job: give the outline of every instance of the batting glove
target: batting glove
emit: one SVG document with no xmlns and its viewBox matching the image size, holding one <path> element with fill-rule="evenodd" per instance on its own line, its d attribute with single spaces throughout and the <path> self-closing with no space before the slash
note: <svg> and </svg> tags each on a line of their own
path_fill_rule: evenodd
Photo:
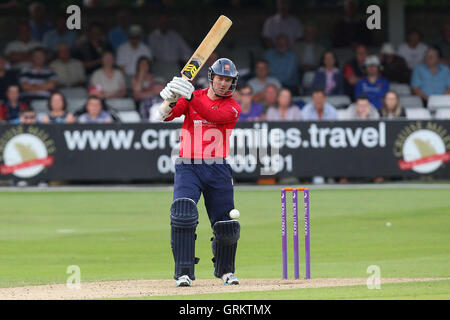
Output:
<svg viewBox="0 0 450 320">
<path fill-rule="evenodd" d="M 169 87 L 171 91 L 183 97 L 188 100 L 191 100 L 193 96 L 193 92 L 195 89 L 193 85 L 187 80 L 181 77 L 174 77 L 172 81 L 169 82 L 167 86 Z"/>
<path fill-rule="evenodd" d="M 160 94 L 161 98 L 168 101 L 170 103 L 176 103 L 179 97 L 179 95 L 174 92 L 170 89 L 169 84 L 160 92 Z"/>
</svg>

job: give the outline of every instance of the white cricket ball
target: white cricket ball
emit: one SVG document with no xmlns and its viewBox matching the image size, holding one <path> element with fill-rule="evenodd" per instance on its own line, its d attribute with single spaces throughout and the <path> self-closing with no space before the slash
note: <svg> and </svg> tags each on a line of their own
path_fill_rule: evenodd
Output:
<svg viewBox="0 0 450 320">
<path fill-rule="evenodd" d="M 236 209 L 232 209 L 229 213 L 230 218 L 234 219 L 238 219 L 240 216 L 240 212 Z"/>
<path fill-rule="evenodd" d="M 386 225 L 387 227 L 391 227 L 392 223 L 391 225 L 391 222 L 387 222 Z"/>
</svg>

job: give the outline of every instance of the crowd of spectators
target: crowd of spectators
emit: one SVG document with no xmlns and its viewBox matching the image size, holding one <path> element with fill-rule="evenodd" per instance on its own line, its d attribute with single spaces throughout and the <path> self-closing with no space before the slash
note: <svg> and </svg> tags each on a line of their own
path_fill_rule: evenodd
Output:
<svg viewBox="0 0 450 320">
<path fill-rule="evenodd" d="M 409 86 L 412 94 L 421 98 L 425 105 L 431 95 L 450 94 L 450 22 L 443 26 L 440 41 L 428 44 L 417 29 L 408 31 L 405 42 L 396 48 L 387 42 L 374 52 L 369 52 L 372 44 L 371 33 L 358 17 L 356 1 L 345 1 L 343 18 L 336 23 L 330 37 L 331 46 L 326 48 L 316 40 L 317 26 L 310 22 L 305 23 L 290 13 L 288 0 L 277 0 L 277 13 L 267 18 L 260 33 L 264 52 L 253 63 L 253 70 L 241 77 L 234 97 L 241 103 L 242 111 L 239 121 L 256 121 L 339 120 L 338 110 L 343 106 L 334 106 L 327 98 L 331 96 L 348 96 L 345 119 L 405 118 L 405 111 L 395 90 L 391 90 L 391 85 L 401 83 Z M 0 55 L 0 123 L 23 123 L 32 121 L 44 123 L 107 123 L 121 120 L 107 101 L 111 99 L 131 98 L 142 121 L 154 121 L 156 108 L 162 102 L 159 93 L 169 79 L 167 70 L 172 70 L 174 76 L 192 53 L 192 49 L 179 33 L 169 27 L 169 16 L 163 13 L 159 16 L 156 28 L 146 33 L 141 25 L 132 23 L 131 12 L 125 9 L 118 11 L 115 26 L 107 31 L 99 22 L 91 22 L 85 32 L 67 30 L 65 15 L 49 19 L 44 5 L 37 2 L 31 5 L 29 19 L 18 24 L 15 39 L 6 44 L 4 51 Z M 221 55 L 215 51 L 193 84 L 198 88 L 208 87 L 207 68 Z M 68 110 L 68 100 L 72 98 L 66 88 L 77 89 L 85 99 L 85 104 L 77 110 Z M 353 57 L 346 61 L 339 61 L 336 52 L 340 48 L 353 48 Z M 32 105 L 35 100 L 47 101 L 47 112 L 37 114 Z M 307 95 L 307 100 L 298 99 Z"/>
</svg>

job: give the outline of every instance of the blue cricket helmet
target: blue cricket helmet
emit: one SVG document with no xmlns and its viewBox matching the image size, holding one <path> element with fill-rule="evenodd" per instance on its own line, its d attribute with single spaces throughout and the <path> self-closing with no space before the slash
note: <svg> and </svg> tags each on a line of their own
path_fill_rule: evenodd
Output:
<svg viewBox="0 0 450 320">
<path fill-rule="evenodd" d="M 208 70 L 208 80 L 211 86 L 212 86 L 213 79 L 214 75 L 218 75 L 225 76 L 233 78 L 232 83 L 228 91 L 225 95 L 221 95 L 215 94 L 219 96 L 227 97 L 232 95 L 236 88 L 239 76 L 237 69 L 233 62 L 229 59 L 225 58 L 220 58 L 211 65 Z"/>
</svg>

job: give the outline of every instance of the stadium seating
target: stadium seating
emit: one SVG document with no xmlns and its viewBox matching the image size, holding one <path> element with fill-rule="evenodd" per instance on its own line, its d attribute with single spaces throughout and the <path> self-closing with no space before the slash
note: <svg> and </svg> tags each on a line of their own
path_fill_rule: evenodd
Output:
<svg viewBox="0 0 450 320">
<path fill-rule="evenodd" d="M 161 77 L 165 79 L 165 81 L 171 80 L 175 75 L 179 75 L 180 73 L 180 68 L 177 63 L 170 62 L 156 61 L 152 63 L 152 73 L 156 76 Z"/>
<path fill-rule="evenodd" d="M 394 83 L 390 83 L 390 90 L 394 91 L 395 92 L 400 96 L 407 96 L 412 94 L 410 86 L 408 84 Z"/>
<path fill-rule="evenodd" d="M 400 96 L 399 98 L 400 102 L 405 109 L 414 108 L 424 108 L 424 105 L 422 100 L 419 96 L 413 95 L 408 95 L 406 96 Z"/>
<path fill-rule="evenodd" d="M 424 108 L 406 108 L 405 111 L 407 119 L 412 120 L 427 120 L 431 119 L 431 114 L 429 110 Z"/>
<path fill-rule="evenodd" d="M 311 88 L 314 80 L 315 72 L 313 71 L 306 71 L 303 75 L 302 79 L 302 83 L 303 93 L 307 93 L 311 92 Z"/>
<path fill-rule="evenodd" d="M 348 113 L 347 109 L 338 109 L 337 112 L 337 119 L 340 120 L 348 120 Z"/>
<path fill-rule="evenodd" d="M 105 101 L 107 105 L 116 110 L 119 112 L 124 111 L 134 111 L 136 110 L 136 106 L 134 100 L 131 98 L 116 98 L 112 99 L 108 99 Z"/>
<path fill-rule="evenodd" d="M 445 119 L 450 120 L 450 108 L 442 108 L 437 110 L 434 116 L 435 119 Z"/>
<path fill-rule="evenodd" d="M 338 62 L 338 66 L 341 68 L 350 60 L 352 59 L 354 55 L 354 51 L 353 49 L 348 47 L 349 48 L 338 48 L 334 50 L 333 50 L 336 56 L 337 62 Z"/>
<path fill-rule="evenodd" d="M 86 102 L 87 102 L 87 98 L 70 98 L 68 99 L 67 100 L 67 108 L 68 112 L 73 113 L 77 112 L 78 111 L 85 106 Z"/>
<path fill-rule="evenodd" d="M 295 101 L 302 101 L 306 104 L 312 101 L 312 97 L 310 96 L 295 96 L 293 97 L 292 98 L 292 102 L 295 103 L 297 102 Z"/>
<path fill-rule="evenodd" d="M 36 114 L 42 113 L 46 113 L 49 111 L 48 108 L 48 101 L 45 99 L 40 99 L 38 100 L 33 100 L 31 101 L 31 105 L 32 109 L 36 112 Z"/>
<path fill-rule="evenodd" d="M 450 108 L 450 94 L 446 95 L 431 95 L 428 100 L 427 106 L 430 111 L 435 111 L 442 108 Z"/>
<path fill-rule="evenodd" d="M 87 98 L 87 90 L 84 88 L 77 87 L 73 88 L 71 88 L 67 87 L 69 88 L 61 88 L 59 91 L 67 98 L 65 99 L 78 98 Z"/>
<path fill-rule="evenodd" d="M 339 109 L 340 108 L 347 108 L 351 103 L 351 98 L 345 95 L 332 95 L 327 97 L 327 100 L 330 104 Z"/>
<path fill-rule="evenodd" d="M 347 108 L 351 103 L 351 98 L 345 95 L 333 95 L 331 96 L 327 96 L 327 101 L 332 105 L 338 109 L 345 108 Z M 312 96 L 293 96 L 292 99 L 293 103 L 297 103 L 298 101 L 302 101 L 306 104 L 312 101 Z"/>
<path fill-rule="evenodd" d="M 142 121 L 139 115 L 136 111 L 122 111 L 117 113 L 120 119 L 123 123 L 134 123 Z"/>
</svg>

